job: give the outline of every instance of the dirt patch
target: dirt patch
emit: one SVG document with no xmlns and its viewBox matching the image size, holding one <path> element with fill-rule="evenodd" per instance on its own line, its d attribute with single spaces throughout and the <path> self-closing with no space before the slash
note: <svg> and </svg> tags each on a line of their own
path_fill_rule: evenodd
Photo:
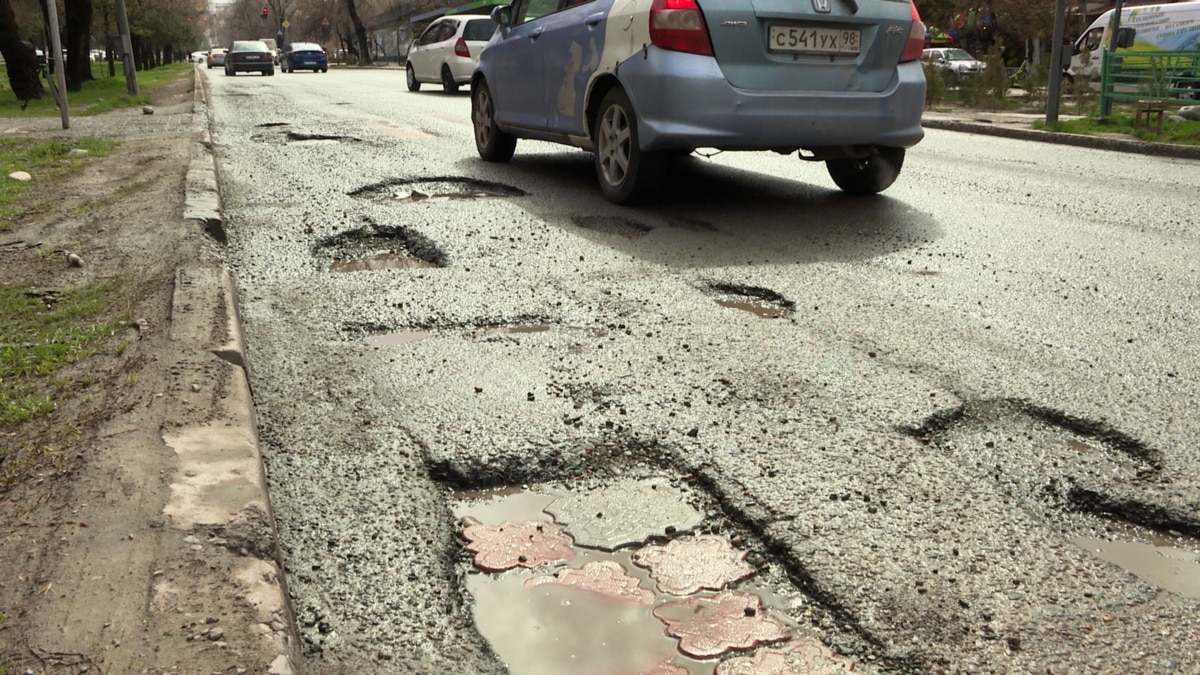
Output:
<svg viewBox="0 0 1200 675">
<path fill-rule="evenodd" d="M 163 513 L 179 461 L 164 439 L 171 426 L 203 421 L 210 408 L 188 397 L 215 397 L 228 382 L 200 355 L 181 347 L 169 331 L 177 268 L 219 263 L 222 252 L 198 223 L 183 220 L 186 177 L 196 142 L 192 74 L 174 83 L 150 93 L 155 102 L 152 115 L 138 108 L 71 120 L 71 130 L 62 130 L 60 119 L 0 119 L 6 135 L 45 139 L 104 138 L 120 142 L 107 156 L 87 158 L 83 168 L 66 178 L 38 182 L 15 216 L 0 225 L 0 282 L 52 295 L 93 283 L 104 284 L 105 318 L 118 327 L 101 340 L 91 355 L 53 375 L 56 407 L 48 415 L 17 425 L 0 426 L 0 540 L 0 673 L 58 673 L 265 672 L 261 647 L 273 631 L 254 606 L 225 590 L 255 555 L 199 530 L 181 532 Z M 185 382 L 179 374 L 209 368 L 214 374 L 210 380 Z M 80 257 L 83 265 L 68 263 L 66 250 Z"/>
</svg>

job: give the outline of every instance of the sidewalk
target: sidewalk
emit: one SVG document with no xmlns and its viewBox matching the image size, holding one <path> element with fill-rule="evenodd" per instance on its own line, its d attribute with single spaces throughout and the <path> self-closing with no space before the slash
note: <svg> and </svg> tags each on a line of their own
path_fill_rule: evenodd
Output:
<svg viewBox="0 0 1200 675">
<path fill-rule="evenodd" d="M 969 109 L 956 109 L 948 111 L 937 111 L 927 110 L 923 113 L 922 124 L 925 128 L 963 132 L 1025 140 L 1156 156 L 1200 160 L 1200 146 L 1188 146 L 1149 142 L 1125 135 L 1089 136 L 1054 132 L 1034 129 L 1034 122 L 1045 121 L 1045 114 L 982 111 Z M 1060 114 L 1059 120 L 1078 119 L 1077 115 Z"/>
</svg>

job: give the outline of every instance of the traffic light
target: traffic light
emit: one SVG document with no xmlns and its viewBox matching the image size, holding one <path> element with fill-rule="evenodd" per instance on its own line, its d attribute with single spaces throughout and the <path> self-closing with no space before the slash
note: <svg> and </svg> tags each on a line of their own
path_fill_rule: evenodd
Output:
<svg viewBox="0 0 1200 675">
<path fill-rule="evenodd" d="M 269 8 L 265 5 L 262 9 L 262 17 L 265 18 L 268 16 L 269 12 Z"/>
</svg>

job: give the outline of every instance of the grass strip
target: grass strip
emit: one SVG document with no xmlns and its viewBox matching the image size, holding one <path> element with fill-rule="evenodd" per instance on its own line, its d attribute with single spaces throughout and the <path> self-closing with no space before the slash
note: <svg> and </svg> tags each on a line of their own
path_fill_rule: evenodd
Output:
<svg viewBox="0 0 1200 675">
<path fill-rule="evenodd" d="M 93 64 L 93 75 L 95 79 L 85 82 L 79 92 L 67 92 L 68 111 L 71 116 L 85 116 L 98 114 L 120 108 L 152 104 L 155 100 L 145 92 L 184 77 L 192 77 L 194 64 L 188 63 L 171 64 L 136 72 L 139 92 L 144 92 L 136 96 L 129 96 L 126 79 L 118 62 L 115 76 L 109 77 L 107 73 L 107 64 Z M 46 95 L 39 99 L 29 101 L 25 106 L 9 91 L 0 94 L 0 117 L 56 117 L 60 114 L 55 100 L 47 83 L 43 80 Z"/>
</svg>

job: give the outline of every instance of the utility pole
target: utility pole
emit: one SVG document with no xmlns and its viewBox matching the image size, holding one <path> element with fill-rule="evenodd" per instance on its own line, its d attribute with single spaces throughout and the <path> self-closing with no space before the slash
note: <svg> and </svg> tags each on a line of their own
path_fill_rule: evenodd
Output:
<svg viewBox="0 0 1200 675">
<path fill-rule="evenodd" d="M 1056 0 L 1052 37 L 1053 41 L 1051 52 L 1051 66 L 1049 76 L 1046 118 L 1046 125 L 1056 124 L 1058 120 L 1061 93 L 1063 55 L 1065 23 L 1065 0 Z"/>
<path fill-rule="evenodd" d="M 57 8 L 55 0 L 46 0 L 47 14 L 50 25 L 50 53 L 47 58 L 57 65 L 54 70 L 55 86 L 52 88 L 60 111 L 63 129 L 70 129 L 70 124 L 65 79 L 65 65 L 62 50 L 58 22 Z"/>
<path fill-rule="evenodd" d="M 117 16 L 118 25 L 121 36 L 123 54 L 122 63 L 127 85 L 127 93 L 132 96 L 137 96 L 139 92 L 133 55 L 130 30 L 126 11 L 125 0 L 115 0 L 115 9 Z"/>
<path fill-rule="evenodd" d="M 1115 54 L 1118 47 L 1118 35 L 1120 27 L 1121 14 L 1123 7 L 1123 0 L 1115 0 L 1110 27 L 1109 43 L 1106 47 L 1102 45 L 1100 49 L 1106 49 L 1110 59 L 1103 58 L 1103 53 L 1101 58 L 1102 72 L 1102 82 L 1100 118 L 1105 120 L 1111 115 L 1112 100 L 1104 89 L 1104 84 L 1111 81 L 1103 71 L 1107 70 L 1106 62 L 1111 66 L 1111 56 Z"/>
</svg>

